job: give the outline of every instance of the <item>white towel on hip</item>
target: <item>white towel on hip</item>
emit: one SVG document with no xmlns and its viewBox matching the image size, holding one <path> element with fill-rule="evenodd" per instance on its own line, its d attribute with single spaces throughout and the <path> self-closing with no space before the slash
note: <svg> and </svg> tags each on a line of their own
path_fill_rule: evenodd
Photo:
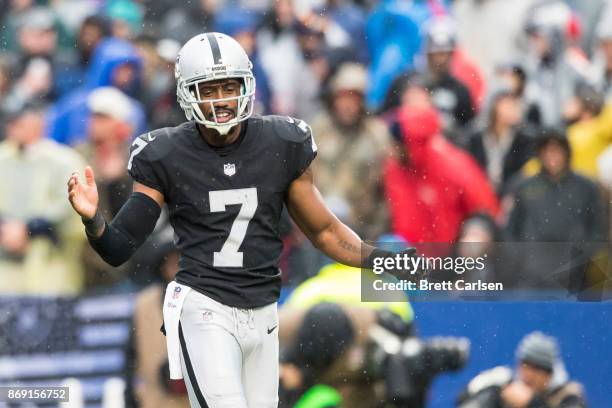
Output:
<svg viewBox="0 0 612 408">
<path fill-rule="evenodd" d="M 163 308 L 164 327 L 165 325 L 168 358 L 170 375 L 170 379 L 182 379 L 183 375 L 181 370 L 180 357 L 180 345 L 178 327 L 179 329 L 179 322 L 184 301 L 191 288 L 173 281 L 167 285 L 164 301 Z"/>
</svg>

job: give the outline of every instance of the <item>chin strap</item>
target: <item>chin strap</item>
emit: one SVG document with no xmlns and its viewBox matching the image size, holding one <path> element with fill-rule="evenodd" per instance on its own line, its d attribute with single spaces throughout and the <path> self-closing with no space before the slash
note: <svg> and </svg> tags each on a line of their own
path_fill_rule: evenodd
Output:
<svg viewBox="0 0 612 408">
<path fill-rule="evenodd" d="M 212 129 L 216 130 L 219 134 L 224 136 L 228 134 L 231 130 L 231 129 L 237 125 L 237 123 L 233 123 L 235 124 L 219 125 L 203 125 L 205 126 Z"/>
</svg>

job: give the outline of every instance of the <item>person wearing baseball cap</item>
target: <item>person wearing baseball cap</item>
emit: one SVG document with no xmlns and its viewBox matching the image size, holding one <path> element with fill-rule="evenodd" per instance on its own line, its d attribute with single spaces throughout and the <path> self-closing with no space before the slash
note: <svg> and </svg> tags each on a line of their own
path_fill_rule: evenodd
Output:
<svg viewBox="0 0 612 408">
<path fill-rule="evenodd" d="M 96 181 L 100 198 L 99 206 L 102 212 L 111 217 L 115 215 L 130 193 L 132 184 L 130 178 L 125 171 L 128 158 L 126 153 L 134 127 L 131 119 L 133 106 L 128 96 L 115 87 L 100 87 L 91 92 L 87 100 L 87 104 L 91 114 L 87 128 L 87 137 L 76 148 L 92 165 L 96 175 Z M 113 269 L 100 259 L 88 245 L 84 248 L 85 282 L 85 287 L 111 287 L 125 278 L 131 267 L 131 262 Z"/>
<path fill-rule="evenodd" d="M 345 220 L 362 236 L 372 240 L 385 231 L 388 215 L 384 200 L 379 182 L 382 171 L 382 164 L 389 153 L 390 135 L 385 125 L 378 119 L 368 115 L 365 108 L 365 97 L 367 86 L 367 73 L 365 67 L 359 63 L 349 62 L 341 65 L 330 80 L 327 108 L 312 121 L 313 133 L 325 136 L 316 140 L 320 147 L 317 159 L 314 163 L 319 188 L 327 203 L 346 215 Z"/>
<path fill-rule="evenodd" d="M 91 93 L 88 99 L 88 105 L 92 113 L 108 117 L 118 121 L 128 123 L 131 116 L 131 111 L 132 107 L 129 98 L 121 91 L 114 87 L 100 87 Z"/>
<path fill-rule="evenodd" d="M 429 23 L 426 29 L 425 44 L 425 53 L 427 64 L 426 74 L 432 95 L 432 100 L 437 109 L 441 114 L 444 134 L 453 139 L 465 127 L 469 124 L 476 115 L 476 111 L 469 90 L 465 84 L 455 76 L 451 69 L 452 60 L 457 46 L 457 34 L 454 22 L 446 18 L 438 18 Z"/>
</svg>

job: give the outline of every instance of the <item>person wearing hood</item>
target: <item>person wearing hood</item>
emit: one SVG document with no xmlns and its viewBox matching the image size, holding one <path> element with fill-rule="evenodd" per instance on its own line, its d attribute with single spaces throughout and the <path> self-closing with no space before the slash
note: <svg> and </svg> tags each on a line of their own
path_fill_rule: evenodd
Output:
<svg viewBox="0 0 612 408">
<path fill-rule="evenodd" d="M 78 29 L 76 37 L 76 58 L 68 64 L 64 64 L 55 77 L 55 86 L 58 98 L 60 98 L 84 83 L 86 75 L 91 63 L 92 57 L 96 47 L 101 41 L 110 36 L 111 32 L 110 22 L 104 16 L 95 14 L 89 16 L 84 19 Z"/>
<path fill-rule="evenodd" d="M 574 18 L 572 13 L 567 5 L 559 1 L 554 1 L 535 6 L 531 11 L 525 25 L 525 31 L 527 39 L 527 48 L 526 69 L 529 77 L 525 92 L 529 100 L 537 101 L 542 117 L 543 126 L 557 126 L 561 123 L 564 103 L 571 98 L 578 83 L 584 80 L 588 74 L 588 61 L 576 48 L 570 46 L 570 34 L 569 29 Z"/>
<path fill-rule="evenodd" d="M 442 136 L 439 115 L 433 107 L 425 105 L 415 106 L 408 104 L 398 112 L 399 134 L 395 136 L 401 141 L 397 156 L 388 160 L 384 173 L 384 180 L 387 200 L 390 209 L 393 232 L 414 243 L 449 243 L 454 241 L 457 236 L 461 223 L 472 214 L 479 212 L 487 213 L 494 217 L 498 211 L 498 202 L 494 192 L 477 163 L 463 150 L 454 146 Z"/>
<path fill-rule="evenodd" d="M 366 23 L 366 38 L 370 60 L 368 84 L 370 84 L 366 97 L 367 107 L 372 110 L 380 110 L 386 98 L 387 94 L 393 90 L 393 82 L 401 73 L 414 69 L 414 60 L 422 46 L 422 34 L 420 28 L 435 14 L 431 2 L 422 0 L 407 2 L 400 0 L 386 0 L 378 2 L 368 15 Z"/>
<path fill-rule="evenodd" d="M 141 60 L 134 46 L 128 42 L 110 37 L 101 42 L 94 52 L 86 78 L 85 83 L 59 100 L 52 108 L 48 120 L 48 133 L 50 137 L 59 142 L 71 145 L 76 145 L 86 137 L 87 129 L 91 113 L 86 102 L 91 92 L 97 88 L 107 86 L 114 86 L 130 97 L 131 107 L 131 112 L 130 116 L 135 135 L 146 131 L 146 124 L 144 110 L 140 103 L 134 99 L 139 90 L 142 66 Z"/>
</svg>

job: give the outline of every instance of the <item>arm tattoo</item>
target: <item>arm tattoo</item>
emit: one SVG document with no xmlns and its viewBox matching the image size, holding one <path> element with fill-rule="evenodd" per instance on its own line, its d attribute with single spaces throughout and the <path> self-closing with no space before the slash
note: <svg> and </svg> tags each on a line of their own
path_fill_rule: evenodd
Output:
<svg viewBox="0 0 612 408">
<path fill-rule="evenodd" d="M 342 248 L 346 250 L 355 254 L 361 254 L 361 249 L 358 247 L 342 239 L 338 241 L 338 245 Z"/>
</svg>

